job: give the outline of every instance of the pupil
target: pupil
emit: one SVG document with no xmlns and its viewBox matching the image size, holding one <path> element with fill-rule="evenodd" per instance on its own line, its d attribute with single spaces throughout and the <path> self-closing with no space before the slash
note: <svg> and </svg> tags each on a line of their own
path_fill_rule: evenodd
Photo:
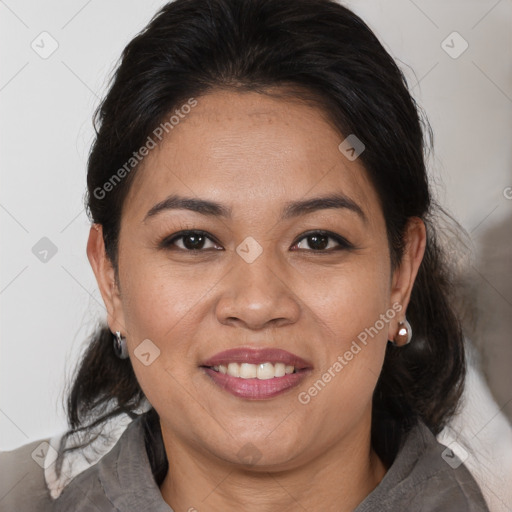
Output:
<svg viewBox="0 0 512 512">
<path fill-rule="evenodd" d="M 308 238 L 310 241 L 313 240 L 313 243 L 309 243 L 311 247 L 316 250 L 320 249 L 324 249 L 327 247 L 328 243 L 328 237 L 324 235 L 310 235 Z M 321 241 L 320 243 L 317 241 Z"/>
<path fill-rule="evenodd" d="M 190 250 L 201 248 L 202 244 L 204 243 L 204 239 L 203 235 L 193 234 L 191 234 L 184 237 L 184 244 L 187 249 L 192 249 Z M 195 242 L 190 243 L 186 242 L 191 240 L 195 240 Z"/>
</svg>

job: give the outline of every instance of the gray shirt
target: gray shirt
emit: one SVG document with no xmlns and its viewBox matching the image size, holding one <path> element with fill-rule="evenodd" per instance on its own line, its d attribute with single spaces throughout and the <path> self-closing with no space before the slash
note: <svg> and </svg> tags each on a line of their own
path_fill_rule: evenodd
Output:
<svg viewBox="0 0 512 512">
<path fill-rule="evenodd" d="M 144 413 L 130 423 L 113 448 L 96 463 L 75 477 L 64 489 L 58 499 L 52 499 L 46 486 L 43 469 L 33 460 L 31 453 L 43 440 L 36 441 L 9 452 L 0 452 L 0 512 L 74 512 L 136 512 L 140 511 L 173 512 L 172 508 L 164 501 L 155 478 L 156 468 L 151 465 L 146 446 Z M 437 442 L 436 438 L 424 424 L 418 423 L 408 434 L 393 463 L 380 483 L 353 512 L 489 512 L 484 499 L 476 482 L 464 465 L 448 464 L 442 456 L 445 447 Z M 150 446 L 159 461 L 167 461 L 160 432 Z"/>
</svg>

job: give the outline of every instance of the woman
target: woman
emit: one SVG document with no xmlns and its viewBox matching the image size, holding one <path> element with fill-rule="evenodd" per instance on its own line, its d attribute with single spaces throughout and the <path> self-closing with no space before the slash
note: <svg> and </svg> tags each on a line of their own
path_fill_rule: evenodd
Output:
<svg viewBox="0 0 512 512">
<path fill-rule="evenodd" d="M 89 158 L 87 207 L 92 221 L 87 253 L 108 312 L 107 321 L 92 338 L 78 370 L 69 398 L 70 433 L 87 432 L 126 411 L 135 418 L 108 454 L 69 482 L 57 496 L 50 496 L 39 471 L 30 488 L 6 493 L 4 505 L 19 510 L 292 511 L 488 510 L 478 486 L 464 465 L 434 439 L 456 409 L 463 387 L 465 362 L 461 329 L 450 302 L 450 280 L 431 221 L 434 209 L 426 173 L 423 123 L 398 67 L 363 21 L 346 8 L 330 0 L 178 0 L 165 6 L 125 50 L 107 96 L 97 112 L 97 135 Z M 59 474 L 65 453 L 85 450 L 92 440 L 86 436 L 78 446 L 61 447 L 54 467 Z M 20 458 L 20 451 L 5 455 L 3 465 Z"/>
</svg>

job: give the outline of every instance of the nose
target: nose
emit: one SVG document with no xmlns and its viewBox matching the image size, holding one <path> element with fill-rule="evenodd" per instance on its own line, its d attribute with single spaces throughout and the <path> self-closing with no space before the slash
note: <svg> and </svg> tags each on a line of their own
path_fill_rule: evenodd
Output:
<svg viewBox="0 0 512 512">
<path fill-rule="evenodd" d="M 235 253 L 234 258 L 234 266 L 226 277 L 222 294 L 216 305 L 216 315 L 221 324 L 237 326 L 253 330 L 259 330 L 271 327 L 278 327 L 297 322 L 301 313 L 300 301 L 293 291 L 293 285 L 286 278 L 287 274 L 276 261 L 268 248 L 255 260 L 249 263 Z"/>
</svg>

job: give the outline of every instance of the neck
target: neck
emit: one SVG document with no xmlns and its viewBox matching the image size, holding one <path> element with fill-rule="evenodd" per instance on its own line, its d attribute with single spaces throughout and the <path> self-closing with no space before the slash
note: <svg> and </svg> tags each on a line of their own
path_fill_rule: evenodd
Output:
<svg viewBox="0 0 512 512">
<path fill-rule="evenodd" d="M 370 443 L 370 428 L 363 432 L 358 431 L 357 435 L 341 440 L 337 445 L 331 446 L 306 464 L 284 470 L 276 470 L 270 467 L 250 469 L 240 469 L 237 465 L 209 457 L 185 444 L 162 430 L 163 439 L 169 462 L 169 470 L 160 488 L 163 498 L 176 512 L 200 510 L 227 512 L 243 510 L 247 512 L 289 512 L 299 510 L 322 510 L 326 512 L 352 512 L 378 484 L 386 472 L 385 466 L 372 449 Z"/>
</svg>

